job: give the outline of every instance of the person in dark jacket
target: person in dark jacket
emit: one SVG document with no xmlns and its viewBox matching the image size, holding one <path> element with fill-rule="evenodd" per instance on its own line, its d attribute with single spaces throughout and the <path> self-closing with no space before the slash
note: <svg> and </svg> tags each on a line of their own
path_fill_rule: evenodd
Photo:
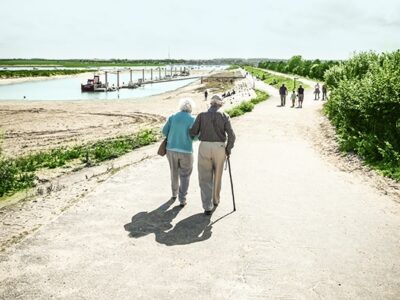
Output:
<svg viewBox="0 0 400 300">
<path fill-rule="evenodd" d="M 302 106 L 304 98 L 304 87 L 303 89 L 302 85 L 300 85 L 297 91 L 298 93 L 298 108 L 302 108 Z"/>
<path fill-rule="evenodd" d="M 326 84 L 323 84 L 322 87 L 322 100 L 327 100 L 327 88 Z"/>
<path fill-rule="evenodd" d="M 279 92 L 281 100 L 281 106 L 285 106 L 286 102 L 286 98 L 288 93 L 285 84 L 282 84 L 282 85 L 279 90 Z"/>
<path fill-rule="evenodd" d="M 198 151 L 198 167 L 199 183 L 201 191 L 201 197 L 204 210 L 207 215 L 211 215 L 215 206 L 218 206 L 220 199 L 221 181 L 224 163 L 227 156 L 230 156 L 236 138 L 230 122 L 229 116 L 223 112 L 218 111 L 224 103 L 218 95 L 214 95 L 211 99 L 210 103 L 211 107 L 205 112 L 200 113 L 197 117 L 190 131 L 191 136 L 197 136 L 201 142 Z"/>
</svg>

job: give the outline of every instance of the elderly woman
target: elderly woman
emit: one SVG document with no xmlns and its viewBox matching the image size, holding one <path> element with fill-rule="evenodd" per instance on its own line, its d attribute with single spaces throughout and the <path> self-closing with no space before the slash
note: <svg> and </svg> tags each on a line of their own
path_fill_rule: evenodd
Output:
<svg viewBox="0 0 400 300">
<path fill-rule="evenodd" d="M 227 155 L 229 156 L 234 145 L 235 139 L 235 135 L 231 126 L 229 116 L 222 112 L 218 111 L 224 103 L 219 96 L 215 95 L 211 99 L 211 106 L 207 112 L 200 113 L 197 117 L 190 131 L 191 136 L 199 136 L 200 143 L 198 157 L 198 162 L 199 182 L 201 190 L 201 197 L 205 214 L 210 215 L 215 207 L 219 204 L 220 200 L 221 181 L 224 163 Z"/>
<path fill-rule="evenodd" d="M 186 198 L 193 166 L 193 150 L 192 145 L 193 139 L 189 134 L 189 130 L 192 126 L 195 120 L 191 113 L 195 103 L 190 99 L 181 99 L 179 106 L 180 111 L 170 116 L 167 121 L 162 130 L 163 134 L 167 137 L 167 156 L 170 167 L 171 178 L 172 198 L 175 199 L 179 195 L 180 206 L 183 207 L 186 205 Z"/>
</svg>

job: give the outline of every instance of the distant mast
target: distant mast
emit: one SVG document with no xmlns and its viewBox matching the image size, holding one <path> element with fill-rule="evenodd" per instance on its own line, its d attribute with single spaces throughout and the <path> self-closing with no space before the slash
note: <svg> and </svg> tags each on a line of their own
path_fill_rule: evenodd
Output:
<svg viewBox="0 0 400 300">
<path fill-rule="evenodd" d="M 172 63 L 170 59 L 170 46 L 168 46 L 168 62 L 170 63 L 171 67 L 171 75 L 170 75 L 172 79 Z"/>
</svg>

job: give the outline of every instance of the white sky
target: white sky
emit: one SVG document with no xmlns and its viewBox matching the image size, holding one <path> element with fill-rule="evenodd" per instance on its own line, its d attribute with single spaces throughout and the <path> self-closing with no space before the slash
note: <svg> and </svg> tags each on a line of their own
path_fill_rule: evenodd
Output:
<svg viewBox="0 0 400 300">
<path fill-rule="evenodd" d="M 323 58 L 340 59 L 347 58 L 355 51 L 367 50 L 386 51 L 400 49 L 400 0 L 241 0 L 116 0 L 112 1 L 100 0 L 89 1 L 79 0 L 0 0 L 0 58 L 17 57 L 29 58 L 33 57 L 48 58 L 130 58 L 134 59 L 167 58 L 170 47 L 171 58 L 209 58 L 232 57 L 251 58 L 255 57 L 286 58 L 299 54 L 306 58 Z"/>
</svg>

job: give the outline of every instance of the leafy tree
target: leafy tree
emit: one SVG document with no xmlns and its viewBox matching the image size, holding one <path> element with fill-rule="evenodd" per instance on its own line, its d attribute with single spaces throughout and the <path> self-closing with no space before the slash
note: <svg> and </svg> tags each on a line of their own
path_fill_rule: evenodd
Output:
<svg viewBox="0 0 400 300">
<path fill-rule="evenodd" d="M 300 68 L 302 65 L 303 64 L 302 57 L 301 55 L 295 55 L 297 56 L 293 56 L 287 63 L 288 68 L 286 69 L 290 72 L 295 72 L 293 71 L 297 68 Z"/>
</svg>

